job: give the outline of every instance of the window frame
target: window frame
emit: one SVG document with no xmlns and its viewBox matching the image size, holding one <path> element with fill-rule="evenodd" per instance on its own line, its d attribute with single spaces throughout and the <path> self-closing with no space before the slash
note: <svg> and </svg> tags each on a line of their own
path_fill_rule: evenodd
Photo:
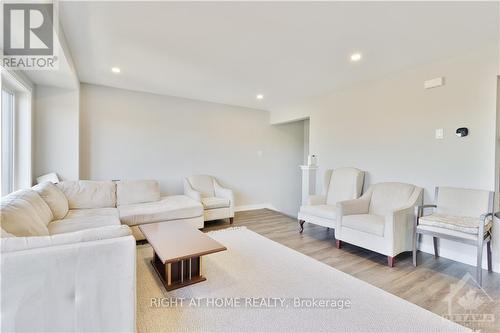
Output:
<svg viewBox="0 0 500 333">
<path fill-rule="evenodd" d="M 14 191 L 15 185 L 16 155 L 16 128 L 17 122 L 16 111 L 17 107 L 16 98 L 16 91 L 4 82 L 0 90 L 2 95 L 0 99 L 2 103 L 1 106 L 0 127 L 3 135 L 0 137 L 1 147 L 1 158 L 0 156 L 1 163 L 0 167 L 1 173 L 0 179 L 1 185 L 1 192 L 2 196 Z M 4 136 L 6 128 L 4 123 L 5 119 L 9 121 L 8 133 L 9 137 L 8 149 L 9 151 L 7 161 L 8 159 L 8 171 L 5 171 L 4 154 Z M 5 94 L 10 95 L 10 104 L 8 117 L 4 117 L 4 102 Z"/>
<path fill-rule="evenodd" d="M 33 179 L 32 175 L 33 165 L 33 139 L 34 135 L 33 116 L 33 99 L 35 87 L 31 81 L 24 72 L 8 70 L 0 65 L 0 72 L 1 76 L 0 85 L 0 103 L 2 103 L 2 89 L 14 94 L 13 105 L 13 146 L 12 150 L 13 158 L 13 179 L 9 181 L 13 183 L 10 188 L 13 191 L 24 188 L 30 188 L 33 184 Z M 2 182 L 2 173 L 0 164 L 0 182 Z M 2 196 L 6 194 L 2 192 Z"/>
</svg>

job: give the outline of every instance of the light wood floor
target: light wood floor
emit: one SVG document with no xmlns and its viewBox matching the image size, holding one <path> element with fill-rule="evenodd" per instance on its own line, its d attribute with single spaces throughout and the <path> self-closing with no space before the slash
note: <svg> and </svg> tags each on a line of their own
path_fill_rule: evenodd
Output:
<svg viewBox="0 0 500 333">
<path fill-rule="evenodd" d="M 385 256 L 344 243 L 342 249 L 336 249 L 335 244 L 333 230 L 306 223 L 303 234 L 299 234 L 297 220 L 274 211 L 264 209 L 236 213 L 233 226 L 243 226 L 266 237 L 371 284 L 437 314 L 442 315 L 446 314 L 448 310 L 448 304 L 445 299 L 449 294 L 451 285 L 460 281 L 467 272 L 475 276 L 475 267 L 443 258 L 436 259 L 431 255 L 424 253 L 419 253 L 419 264 L 416 268 L 412 264 L 411 253 L 405 253 L 398 256 L 394 268 L 389 268 Z M 493 314 L 496 322 L 485 324 L 481 331 L 488 332 L 500 332 L 500 273 L 489 273 L 485 270 L 483 274 L 483 287 L 487 294 L 483 294 L 479 289 L 475 288 L 477 295 L 468 295 L 480 297 L 483 301 L 480 308 L 480 313 Z M 231 227 L 227 221 L 214 221 L 205 223 L 204 231 L 208 231 Z M 474 297 L 468 299 L 471 303 Z M 476 309 L 472 312 L 477 313 Z"/>
</svg>

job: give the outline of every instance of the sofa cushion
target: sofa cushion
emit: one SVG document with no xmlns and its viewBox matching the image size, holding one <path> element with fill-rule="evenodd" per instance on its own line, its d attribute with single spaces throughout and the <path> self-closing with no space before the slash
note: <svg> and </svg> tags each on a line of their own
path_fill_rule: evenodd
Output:
<svg viewBox="0 0 500 333">
<path fill-rule="evenodd" d="M 209 197 L 202 198 L 202 204 L 204 207 L 204 209 L 209 209 L 226 208 L 230 206 L 230 200 L 225 198 L 210 197 Z"/>
<path fill-rule="evenodd" d="M 385 220 L 382 216 L 367 214 L 361 214 L 357 215 L 348 215 L 342 217 L 342 227 L 346 227 L 352 229 L 368 233 L 383 237 L 384 233 Z"/>
<path fill-rule="evenodd" d="M 336 206 L 334 205 L 305 205 L 300 207 L 300 213 L 314 216 L 322 218 L 335 220 L 336 218 Z"/>
<path fill-rule="evenodd" d="M 415 186 L 410 184 L 400 183 L 396 183 L 381 183 L 373 185 L 371 189 L 372 191 L 371 199 L 369 209 L 369 214 L 379 215 L 383 216 L 392 212 L 396 209 L 408 204 L 409 199 L 415 190 Z"/>
<path fill-rule="evenodd" d="M 61 219 L 65 217 L 68 212 L 69 207 L 67 198 L 61 190 L 57 186 L 50 182 L 44 182 L 31 188 L 38 193 L 47 204 L 52 212 L 54 219 Z"/>
<path fill-rule="evenodd" d="M 447 215 L 436 213 L 419 218 L 419 225 L 422 225 L 447 229 L 465 233 L 477 235 L 479 232 L 479 227 L 480 219 L 476 217 L 470 217 Z M 484 231 L 488 231 L 492 225 L 492 219 L 490 218 L 486 220 Z"/>
<path fill-rule="evenodd" d="M 125 180 L 116 182 L 117 189 L 117 205 L 126 205 L 140 203 L 151 202 L 160 200 L 160 188 L 158 182 L 154 180 Z"/>
<path fill-rule="evenodd" d="M 118 208 L 121 222 L 130 226 L 163 221 L 198 217 L 203 215 L 203 206 L 198 202 L 184 195 L 177 195 L 171 196 L 162 197 L 159 201 L 146 203 L 127 205 L 120 205 Z"/>
<path fill-rule="evenodd" d="M 77 209 L 69 210 L 67 216 L 66 214 L 65 219 L 69 219 L 76 218 L 85 217 L 106 216 L 119 217 L 118 209 L 116 208 L 95 208 L 93 209 Z"/>
<path fill-rule="evenodd" d="M 52 222 L 48 225 L 48 230 L 51 235 L 77 231 L 96 228 L 113 225 L 120 225 L 120 220 L 115 216 L 87 216 L 83 217 L 66 218 L 61 220 L 56 220 Z"/>
<path fill-rule="evenodd" d="M 78 231 L 69 233 L 38 237 L 17 237 L 10 239 L 2 239 L 1 244 L 1 251 L 2 253 L 34 249 L 69 244 L 87 242 L 108 239 L 130 236 L 132 232 L 128 226 L 118 225 L 105 227 Z"/>
<path fill-rule="evenodd" d="M 69 205 L 69 209 L 104 208 L 107 207 L 116 207 L 116 186 L 114 182 L 110 181 L 93 181 L 84 180 L 80 181 L 64 181 L 57 184 L 57 185 L 67 197 Z"/>
<path fill-rule="evenodd" d="M 1 227 L 7 232 L 16 236 L 41 236 L 49 234 L 47 226 L 53 218 L 52 212 L 47 204 L 39 195 L 36 191 L 29 189 L 24 189 L 12 193 L 2 198 L 0 207 Z"/>
</svg>

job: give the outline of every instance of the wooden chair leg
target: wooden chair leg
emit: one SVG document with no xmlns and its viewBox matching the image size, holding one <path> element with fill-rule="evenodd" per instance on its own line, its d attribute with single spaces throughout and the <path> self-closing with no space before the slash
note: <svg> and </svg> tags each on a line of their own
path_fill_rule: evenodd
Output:
<svg viewBox="0 0 500 333">
<path fill-rule="evenodd" d="M 302 233 L 304 229 L 303 224 L 304 226 L 305 221 L 303 220 L 299 220 L 299 226 L 300 228 L 299 233 Z"/>
<path fill-rule="evenodd" d="M 387 256 L 388 264 L 388 266 L 392 268 L 393 266 L 394 268 L 395 258 L 396 257 Z"/>
<path fill-rule="evenodd" d="M 480 285 L 478 286 L 482 286 L 482 261 L 483 247 L 483 243 L 481 242 L 479 242 L 477 249 L 477 264 L 476 271 L 477 269 L 476 276 L 476 282 Z"/>
<path fill-rule="evenodd" d="M 439 256 L 438 246 L 439 238 L 437 237 L 433 237 L 433 241 L 434 249 L 435 258 L 438 258 Z"/>
<path fill-rule="evenodd" d="M 492 258 L 491 245 L 491 241 L 490 239 L 487 243 L 487 253 L 488 271 L 491 272 L 492 272 Z"/>
<path fill-rule="evenodd" d="M 336 248 L 339 249 L 341 248 L 341 240 L 336 239 L 335 241 L 336 243 Z"/>
<path fill-rule="evenodd" d="M 234 220 L 234 219 L 235 218 L 231 217 L 228 219 L 230 220 L 230 224 L 233 224 Z"/>
</svg>

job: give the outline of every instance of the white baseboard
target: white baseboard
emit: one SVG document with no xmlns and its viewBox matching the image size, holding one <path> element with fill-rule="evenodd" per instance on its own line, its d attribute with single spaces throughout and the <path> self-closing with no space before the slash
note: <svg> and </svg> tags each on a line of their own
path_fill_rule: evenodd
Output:
<svg viewBox="0 0 500 333">
<path fill-rule="evenodd" d="M 235 207 L 234 211 L 236 212 L 253 210 L 262 209 L 268 209 L 278 211 L 272 204 L 268 203 L 263 203 L 261 204 L 257 204 L 245 205 L 235 206 Z"/>
</svg>

